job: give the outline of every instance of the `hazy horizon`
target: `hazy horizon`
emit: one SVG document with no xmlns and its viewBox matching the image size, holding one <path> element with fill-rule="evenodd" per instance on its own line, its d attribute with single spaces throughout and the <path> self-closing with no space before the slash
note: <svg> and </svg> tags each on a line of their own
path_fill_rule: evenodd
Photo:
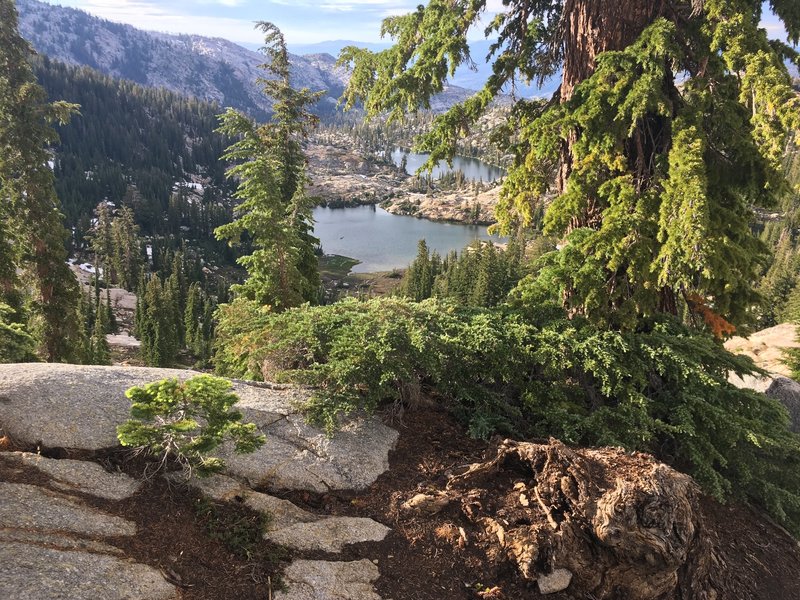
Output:
<svg viewBox="0 0 800 600">
<path fill-rule="evenodd" d="M 254 29 L 255 21 L 271 21 L 283 30 L 288 46 L 303 46 L 345 40 L 370 44 L 391 41 L 380 37 L 381 22 L 385 17 L 412 12 L 421 0 L 324 0 L 320 3 L 309 0 L 166 0 L 41 0 L 48 4 L 76 8 L 110 21 L 128 24 L 141 29 L 176 34 L 189 34 L 223 38 L 252 49 L 258 48 L 263 40 L 262 34 Z M 772 37 L 785 39 L 785 32 L 778 20 L 766 7 L 762 24 Z M 488 0 L 484 22 L 503 9 L 501 0 Z M 471 39 L 478 40 L 484 39 L 481 28 L 477 28 Z"/>
</svg>

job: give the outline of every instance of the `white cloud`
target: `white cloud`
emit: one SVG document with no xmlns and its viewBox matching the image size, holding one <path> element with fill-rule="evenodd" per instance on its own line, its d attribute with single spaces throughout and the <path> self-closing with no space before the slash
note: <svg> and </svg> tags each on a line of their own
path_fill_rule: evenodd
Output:
<svg viewBox="0 0 800 600">
<path fill-rule="evenodd" d="M 327 12 L 336 12 L 340 13 L 357 11 L 362 14 L 366 12 L 369 13 L 383 13 L 390 11 L 396 14 L 404 14 L 413 10 L 419 2 L 406 2 L 395 0 L 326 0 L 320 3 L 309 0 L 270 0 L 275 5 L 318 9 Z"/>
</svg>

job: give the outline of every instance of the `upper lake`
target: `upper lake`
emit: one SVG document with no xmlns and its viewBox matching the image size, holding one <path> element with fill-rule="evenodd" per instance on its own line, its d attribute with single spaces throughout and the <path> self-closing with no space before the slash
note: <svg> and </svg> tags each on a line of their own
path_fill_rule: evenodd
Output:
<svg viewBox="0 0 800 600">
<path fill-rule="evenodd" d="M 376 206 L 358 206 L 360 207 L 335 209 L 318 207 L 312 212 L 315 222 L 314 235 L 319 238 L 324 253 L 347 256 L 362 261 L 351 270 L 360 273 L 383 271 L 407 267 L 416 256 L 418 240 L 425 239 L 429 249 L 438 251 L 442 257 L 454 249 L 460 251 L 476 239 L 502 241 L 499 237 L 488 235 L 486 226 L 480 226 L 437 222 L 407 216 L 393 215 Z"/>
<path fill-rule="evenodd" d="M 485 183 L 493 182 L 505 175 L 505 170 L 473 158 L 460 156 L 454 156 L 452 169 L 443 160 L 432 170 L 431 175 L 434 180 L 449 172 L 461 171 L 467 181 L 481 181 Z M 406 172 L 412 175 L 427 161 L 429 154 L 412 153 L 401 148 L 395 148 L 391 155 L 393 161 L 396 166 L 400 166 L 404 155 L 406 158 Z"/>
</svg>

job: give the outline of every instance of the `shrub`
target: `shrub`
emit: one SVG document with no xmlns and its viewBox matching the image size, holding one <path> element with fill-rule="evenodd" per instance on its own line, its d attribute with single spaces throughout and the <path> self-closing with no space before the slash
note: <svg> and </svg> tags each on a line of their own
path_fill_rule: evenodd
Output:
<svg viewBox="0 0 800 600">
<path fill-rule="evenodd" d="M 333 431 L 340 415 L 359 409 L 374 410 L 387 403 L 410 401 L 420 392 L 447 406 L 466 423 L 473 435 L 486 437 L 496 432 L 523 437 L 555 436 L 570 444 L 615 445 L 648 452 L 693 475 L 709 493 L 720 499 L 733 495 L 757 500 L 788 528 L 800 533 L 800 438 L 788 430 L 786 410 L 777 402 L 753 391 L 737 389 L 726 380 L 730 371 L 742 374 L 760 372 L 749 359 L 731 354 L 711 335 L 690 330 L 668 316 L 654 319 L 632 332 L 607 331 L 579 317 L 569 319 L 556 305 L 522 303 L 497 309 L 468 309 L 432 299 L 418 303 L 399 299 L 348 300 L 326 307 L 303 307 L 263 318 L 256 331 L 241 331 L 251 350 L 241 361 L 269 364 L 281 378 L 316 387 L 308 407 L 310 418 Z"/>
<path fill-rule="evenodd" d="M 15 311 L 5 303 L 0 302 L 0 363 L 7 363 L 33 361 L 38 360 L 36 353 L 36 339 L 26 331 L 24 325 L 14 321 Z"/>
<path fill-rule="evenodd" d="M 226 440 L 232 440 L 236 453 L 250 453 L 262 446 L 265 440 L 264 436 L 256 434 L 256 427 L 253 423 L 242 424 L 242 413 L 231 409 L 239 398 L 231 391 L 231 383 L 227 380 L 206 375 L 200 375 L 181 383 L 176 379 L 167 379 L 127 390 L 126 395 L 132 401 L 131 414 L 133 418 L 117 428 L 118 438 L 122 445 L 139 448 L 160 456 L 162 467 L 168 459 L 175 459 L 189 474 L 194 471 L 202 477 L 223 469 L 224 463 L 220 458 L 208 456 L 211 452 Z"/>
</svg>

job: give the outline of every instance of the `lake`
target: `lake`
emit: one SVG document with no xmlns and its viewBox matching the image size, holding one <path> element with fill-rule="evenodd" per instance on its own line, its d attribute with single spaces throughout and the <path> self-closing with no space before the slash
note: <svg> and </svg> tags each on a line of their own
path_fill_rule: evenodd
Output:
<svg viewBox="0 0 800 600">
<path fill-rule="evenodd" d="M 342 255 L 362 261 L 351 270 L 358 273 L 366 273 L 407 267 L 416 256 L 418 240 L 425 239 L 430 250 L 436 250 L 443 256 L 454 249 L 460 251 L 476 239 L 502 241 L 499 237 L 488 235 L 486 226 L 480 226 L 437 222 L 407 216 L 393 215 L 377 206 L 360 206 L 352 208 L 340 208 L 336 209 L 317 207 L 313 214 L 315 222 L 314 235 L 319 238 L 324 253 Z"/>
<path fill-rule="evenodd" d="M 505 170 L 470 157 L 454 156 L 453 161 L 453 167 L 449 167 L 445 161 L 441 161 L 437 167 L 432 170 L 432 179 L 438 179 L 443 174 L 455 171 L 462 171 L 467 181 L 481 181 L 485 183 L 493 182 L 505 175 Z M 404 155 L 406 159 L 406 173 L 413 175 L 427 160 L 430 154 L 424 153 L 413 153 L 401 148 L 395 148 L 391 155 L 393 161 L 396 166 L 400 166 Z"/>
</svg>

